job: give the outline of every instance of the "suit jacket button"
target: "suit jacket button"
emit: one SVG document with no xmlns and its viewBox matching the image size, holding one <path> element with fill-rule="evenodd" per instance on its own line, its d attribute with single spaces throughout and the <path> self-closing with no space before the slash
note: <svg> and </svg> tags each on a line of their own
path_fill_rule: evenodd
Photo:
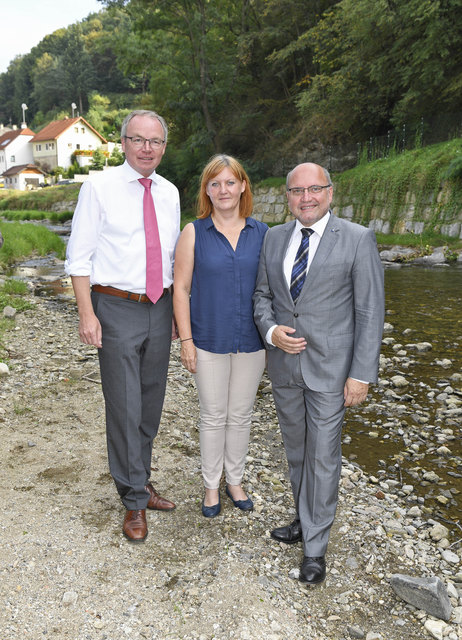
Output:
<svg viewBox="0 0 462 640">
<path fill-rule="evenodd" d="M 294 313 L 294 317 L 296 318 L 300 315 L 298 313 Z"/>
</svg>

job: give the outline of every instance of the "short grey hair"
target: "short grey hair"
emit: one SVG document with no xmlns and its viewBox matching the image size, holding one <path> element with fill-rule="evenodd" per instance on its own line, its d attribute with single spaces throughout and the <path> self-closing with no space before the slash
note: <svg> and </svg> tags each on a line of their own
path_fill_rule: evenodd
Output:
<svg viewBox="0 0 462 640">
<path fill-rule="evenodd" d="M 136 116 L 147 116 L 157 120 L 161 125 L 163 129 L 164 135 L 164 143 L 168 142 L 167 141 L 168 133 L 168 127 L 166 122 L 164 118 L 155 112 L 150 110 L 134 110 L 126 116 L 122 123 L 121 130 L 121 138 L 125 138 L 128 127 L 129 122 Z"/>
<path fill-rule="evenodd" d="M 327 184 L 332 185 L 332 183 L 330 175 L 328 171 L 328 170 L 321 166 L 321 168 L 324 174 L 327 181 Z M 295 170 L 299 165 L 298 165 L 292 169 L 287 175 L 286 180 L 286 189 L 290 188 L 289 187 L 290 179 L 292 175 Z"/>
</svg>

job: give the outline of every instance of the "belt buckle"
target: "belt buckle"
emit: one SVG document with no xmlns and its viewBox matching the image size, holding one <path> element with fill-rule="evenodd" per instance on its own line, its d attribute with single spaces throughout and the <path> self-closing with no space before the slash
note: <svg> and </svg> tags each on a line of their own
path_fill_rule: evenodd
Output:
<svg viewBox="0 0 462 640">
<path fill-rule="evenodd" d="M 138 302 L 141 303 L 142 301 L 143 294 L 140 293 L 139 295 Z"/>
</svg>

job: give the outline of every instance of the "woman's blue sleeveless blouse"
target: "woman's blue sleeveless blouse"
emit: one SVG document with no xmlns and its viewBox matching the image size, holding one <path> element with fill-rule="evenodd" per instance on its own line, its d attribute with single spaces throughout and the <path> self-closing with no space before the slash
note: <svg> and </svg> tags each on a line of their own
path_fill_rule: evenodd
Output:
<svg viewBox="0 0 462 640">
<path fill-rule="evenodd" d="M 192 335 L 195 345 L 201 349 L 215 353 L 255 352 L 263 348 L 263 343 L 253 319 L 253 309 L 252 296 L 254 291 L 262 242 L 268 225 L 248 217 L 245 226 L 241 232 L 235 252 L 225 236 L 215 229 L 211 216 L 193 221 L 195 229 L 194 267 L 192 279 L 190 304 Z"/>
</svg>

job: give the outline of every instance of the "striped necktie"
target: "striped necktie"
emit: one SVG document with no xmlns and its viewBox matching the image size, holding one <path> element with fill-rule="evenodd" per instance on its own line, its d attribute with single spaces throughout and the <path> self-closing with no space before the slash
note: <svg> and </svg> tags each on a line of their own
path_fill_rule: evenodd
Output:
<svg viewBox="0 0 462 640">
<path fill-rule="evenodd" d="M 290 291 L 294 302 L 296 302 L 302 289 L 306 276 L 309 248 L 309 240 L 310 236 L 313 232 L 313 230 L 309 228 L 301 228 L 302 235 L 302 239 L 295 258 L 291 276 Z"/>
</svg>

